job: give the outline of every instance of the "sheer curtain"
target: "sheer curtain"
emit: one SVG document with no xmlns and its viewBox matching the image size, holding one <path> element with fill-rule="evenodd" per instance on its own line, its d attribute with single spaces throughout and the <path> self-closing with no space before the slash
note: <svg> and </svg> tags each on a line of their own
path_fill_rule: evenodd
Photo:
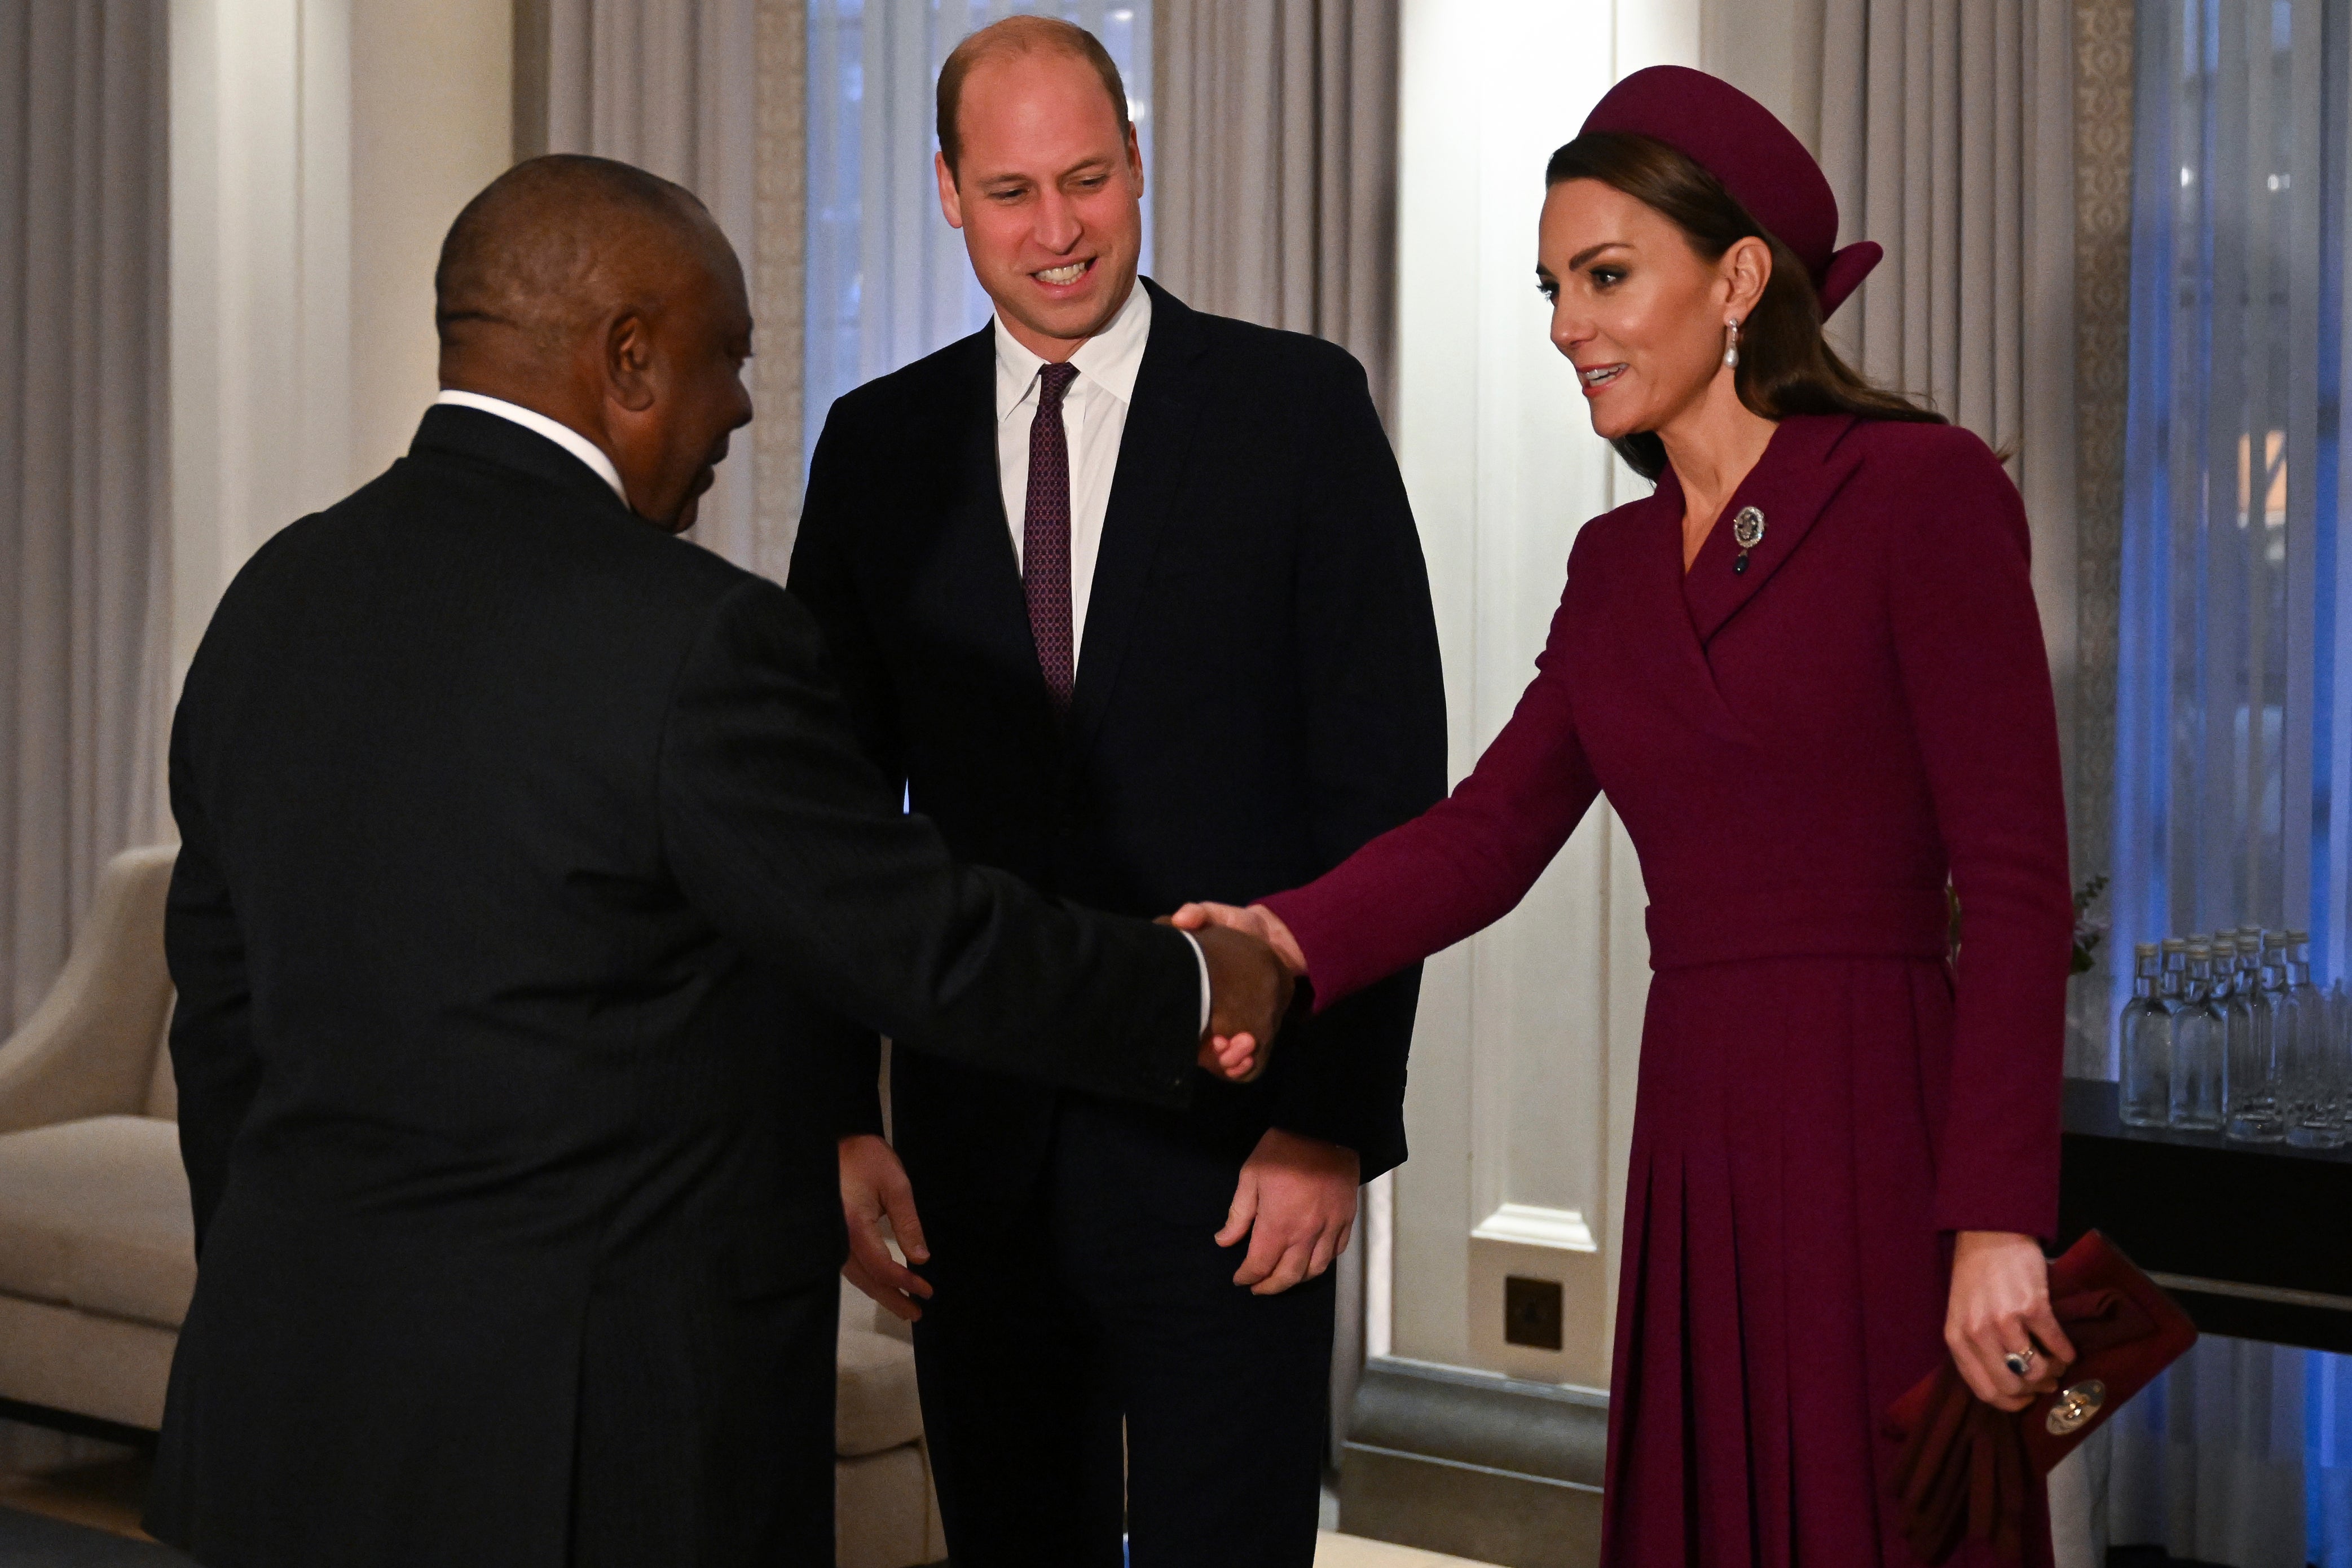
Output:
<svg viewBox="0 0 2352 1568">
<path fill-rule="evenodd" d="M 989 319 L 990 302 L 971 275 L 961 235 L 940 216 L 933 173 L 935 81 L 947 54 L 969 33 L 1015 12 L 1059 16 L 1098 37 L 1121 70 L 1148 171 L 1152 167 L 1152 0 L 808 0 L 806 355 L 804 375 L 805 450 L 812 450 L 835 398 L 977 330 Z M 1146 201 L 1142 268 L 1152 265 L 1151 205 Z"/>
<path fill-rule="evenodd" d="M 2346 195 L 2352 171 L 2352 0 L 2143 0 L 2138 9 L 2130 364 L 2118 686 L 2114 946 L 2242 923 L 2310 928 L 2321 982 L 2347 973 L 2347 660 L 2352 658 L 2352 587 L 2339 538 L 2347 501 L 2342 468 Z M 2118 1416 L 2098 1455 L 2109 1539 L 2240 1568 L 2352 1567 L 2352 1361 L 2281 1347 L 2211 1339 Z"/>
<path fill-rule="evenodd" d="M 1389 409 L 1395 310 L 1399 8 L 1396 0 L 1159 0 L 1159 123 L 1161 155 L 1154 199 L 1160 219 L 1160 279 L 1196 308 L 1326 338 L 1349 350 L 1365 364 L 1377 403 Z"/>
<path fill-rule="evenodd" d="M 167 6 L 160 0 L 21 0 L 0 8 L 0 1037 L 37 1005 L 60 965 L 104 860 L 122 847 L 157 835 L 168 628 L 165 347 Z"/>
</svg>

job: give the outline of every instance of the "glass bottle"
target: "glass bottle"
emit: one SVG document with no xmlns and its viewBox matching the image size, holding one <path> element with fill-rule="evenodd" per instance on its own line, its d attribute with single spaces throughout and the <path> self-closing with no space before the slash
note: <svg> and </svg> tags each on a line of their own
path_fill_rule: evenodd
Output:
<svg viewBox="0 0 2352 1568">
<path fill-rule="evenodd" d="M 2352 1138 L 2352 994 L 2348 994 L 2341 977 L 2331 987 L 2328 995 L 2326 1038 L 2326 1072 L 2335 1088 L 2341 1120 L 2346 1135 Z"/>
<path fill-rule="evenodd" d="M 2282 1124 L 2290 1142 L 2294 1139 L 2296 1126 L 2314 1105 L 2309 1048 L 2303 998 L 2294 983 L 2301 933 L 2276 931 L 2269 935 L 2264 954 L 2265 974 L 2273 983 L 2267 987 L 2274 1011 L 2274 1036 L 2279 1078 L 2279 1109 Z"/>
<path fill-rule="evenodd" d="M 2282 1051 L 2285 1071 L 2287 1141 L 2297 1148 L 2339 1148 L 2346 1141 L 2344 1085 L 2336 1067 L 2334 1009 L 2311 979 L 2306 931 L 2284 932 L 2286 981 L 2282 1016 Z"/>
<path fill-rule="evenodd" d="M 2257 929 L 2251 936 L 2242 930 L 2235 942 L 2236 972 L 2226 1004 L 2225 1102 L 2228 1108 L 2227 1135 L 2237 1142 L 2276 1142 L 2285 1136 L 2280 1110 L 2280 1080 L 2276 1035 L 2276 1012 L 2264 962 L 2264 936 Z"/>
<path fill-rule="evenodd" d="M 2170 1016 L 2167 1002 L 2158 995 L 2160 950 L 2158 943 L 2136 943 L 2134 994 L 2120 1011 L 2118 1025 L 2120 1073 L 2119 1114 L 2125 1126 L 2160 1127 L 2168 1124 L 2171 1043 Z"/>
<path fill-rule="evenodd" d="M 2223 1016 L 2214 991 L 2214 950 L 2206 938 L 2191 938 L 2186 949 L 2187 976 L 2181 1007 L 2174 1021 L 2174 1056 L 2170 1079 L 2169 1126 L 2189 1131 L 2219 1131 L 2223 1123 L 2222 1081 L 2225 1042 Z"/>
<path fill-rule="evenodd" d="M 2336 1136 L 2339 1143 L 2352 1141 L 2352 995 L 2340 977 L 2321 996 L 2323 1000 L 2316 1010 L 2322 1019 L 2319 1074 L 2332 1090 L 2336 1110 Z"/>
<path fill-rule="evenodd" d="M 2158 994 L 2170 1012 L 2177 1014 L 2186 999 L 2188 977 L 2187 954 L 2189 943 L 2187 938 L 2166 938 L 2159 945 L 2161 966 Z"/>
</svg>

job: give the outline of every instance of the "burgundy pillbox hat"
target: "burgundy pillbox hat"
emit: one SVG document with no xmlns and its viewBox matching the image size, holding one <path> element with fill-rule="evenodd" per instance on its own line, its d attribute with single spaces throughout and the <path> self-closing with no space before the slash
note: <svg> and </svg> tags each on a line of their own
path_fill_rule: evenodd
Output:
<svg viewBox="0 0 2352 1568">
<path fill-rule="evenodd" d="M 1622 132 L 1648 136 L 1675 148 L 1715 176 L 1753 216 L 1802 262 L 1811 276 L 1824 320 L 1857 288 L 1884 255 L 1880 245 L 1864 240 L 1840 249 L 1834 247 L 1839 220 L 1835 197 L 1818 164 L 1796 136 L 1760 103 L 1718 78 L 1682 66 L 1657 66 L 1636 71 L 1618 82 L 1593 109 L 1579 133 Z"/>
</svg>

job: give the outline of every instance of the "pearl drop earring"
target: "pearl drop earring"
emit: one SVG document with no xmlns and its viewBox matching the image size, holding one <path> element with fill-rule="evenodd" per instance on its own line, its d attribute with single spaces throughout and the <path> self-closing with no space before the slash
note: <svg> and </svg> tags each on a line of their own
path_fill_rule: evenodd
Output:
<svg viewBox="0 0 2352 1568">
<path fill-rule="evenodd" d="M 1739 333 L 1739 321 L 1736 318 L 1727 318 L 1727 346 L 1721 363 L 1727 367 L 1736 368 L 1739 363 L 1738 341 Z"/>
</svg>

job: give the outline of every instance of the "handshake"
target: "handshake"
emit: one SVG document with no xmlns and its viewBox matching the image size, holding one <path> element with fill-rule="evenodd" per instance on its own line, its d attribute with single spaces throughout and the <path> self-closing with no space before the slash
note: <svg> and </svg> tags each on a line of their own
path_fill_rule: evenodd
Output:
<svg viewBox="0 0 2352 1568">
<path fill-rule="evenodd" d="M 1209 1025 L 1203 1036 L 1197 1062 L 1203 1070 L 1235 1084 L 1255 1081 L 1268 1066 L 1273 1042 L 1292 1003 L 1297 980 L 1307 972 L 1303 954 L 1286 925 L 1266 908 L 1195 902 L 1160 921 L 1192 934 L 1206 963 L 1211 998 Z"/>
</svg>

